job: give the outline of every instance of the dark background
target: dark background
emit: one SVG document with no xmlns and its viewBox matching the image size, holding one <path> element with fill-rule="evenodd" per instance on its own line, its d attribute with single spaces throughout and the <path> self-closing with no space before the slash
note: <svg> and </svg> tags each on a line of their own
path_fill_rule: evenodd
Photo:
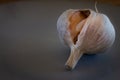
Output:
<svg viewBox="0 0 120 80">
<path fill-rule="evenodd" d="M 67 71 L 64 69 L 64 65 L 69 55 L 70 50 L 66 47 L 61 44 L 57 34 L 56 25 L 57 20 L 61 13 L 66 10 L 69 9 L 85 9 L 90 8 L 94 10 L 94 2 L 78 1 L 71 1 L 69 0 L 67 1 L 22 1 L 3 4 L 0 5 L 0 80 L 120 80 L 120 26 L 120 7 L 108 4 L 103 4 L 101 3 L 97 5 L 99 12 L 105 14 L 109 17 L 113 24 L 115 28 L 116 32 L 116 39 L 114 44 L 109 50 L 102 54 L 94 55 L 83 55 L 75 69 L 72 71 Z"/>
</svg>

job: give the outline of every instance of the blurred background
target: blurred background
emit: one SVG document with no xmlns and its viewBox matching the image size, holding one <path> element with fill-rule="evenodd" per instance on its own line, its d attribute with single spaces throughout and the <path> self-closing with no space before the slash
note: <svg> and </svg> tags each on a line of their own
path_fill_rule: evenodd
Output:
<svg viewBox="0 0 120 80">
<path fill-rule="evenodd" d="M 0 0 L 0 80 L 120 80 L 120 26 L 120 16 L 119 18 L 120 10 L 120 1 L 118 0 L 97 0 L 98 4 L 97 5 L 98 11 L 107 15 L 110 19 L 113 24 L 116 31 L 116 39 L 114 45 L 108 50 L 102 54 L 94 55 L 83 55 L 83 56 L 79 61 L 76 67 L 73 71 L 67 71 L 64 69 L 64 65 L 69 55 L 70 50 L 62 44 L 61 43 L 58 37 L 58 34 L 56 28 L 56 23 L 58 18 L 61 14 L 63 12 L 68 9 L 87 9 L 87 8 L 95 10 L 94 8 L 95 2 L 94 0 L 58 0 L 60 1 L 54 0 Z"/>
<path fill-rule="evenodd" d="M 107 3 L 116 5 L 120 5 L 120 0 L 60 0 L 63 1 L 89 1 L 87 2 L 95 1 L 103 3 Z M 48 1 L 46 0 L 0 0 L 0 3 L 3 4 L 12 2 L 25 1 Z M 49 0 L 52 1 L 56 1 L 54 0 Z"/>
</svg>

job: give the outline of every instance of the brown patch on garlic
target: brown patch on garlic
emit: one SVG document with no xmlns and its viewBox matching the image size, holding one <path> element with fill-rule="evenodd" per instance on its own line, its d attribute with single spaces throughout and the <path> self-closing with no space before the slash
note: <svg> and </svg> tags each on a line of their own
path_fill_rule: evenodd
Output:
<svg viewBox="0 0 120 80">
<path fill-rule="evenodd" d="M 71 36 L 74 43 L 75 45 L 78 37 L 79 32 L 80 33 L 83 26 L 80 27 L 78 31 L 76 28 L 76 27 L 80 22 L 88 17 L 90 13 L 88 12 L 90 11 L 77 11 L 75 12 L 71 15 L 71 16 L 69 20 L 70 22 L 70 28 L 69 26 Z"/>
</svg>

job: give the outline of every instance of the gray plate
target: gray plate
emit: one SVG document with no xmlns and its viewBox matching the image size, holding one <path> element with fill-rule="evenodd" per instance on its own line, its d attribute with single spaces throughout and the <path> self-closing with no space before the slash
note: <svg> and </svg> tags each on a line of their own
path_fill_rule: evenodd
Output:
<svg viewBox="0 0 120 80">
<path fill-rule="evenodd" d="M 0 80 L 120 80 L 120 26 L 120 7 L 116 7 L 111 5 L 99 4 L 98 3 L 98 8 L 99 12 L 103 13 L 109 16 L 115 28 L 116 32 L 116 39 L 114 44 L 109 50 L 102 54 L 94 55 L 85 55 L 79 60 L 78 64 L 74 70 L 72 71 L 67 71 L 64 69 L 64 65 L 69 55 L 70 50 L 66 47 L 61 44 L 57 34 L 56 27 L 56 23 L 59 16 L 63 11 L 72 8 L 81 8 L 81 9 L 85 8 L 89 8 L 94 9 L 94 3 L 90 3 L 77 1 L 72 1 L 68 0 L 70 1 L 54 1 L 32 2 L 21 2 L 5 4 L 4 5 L 0 5 Z"/>
</svg>

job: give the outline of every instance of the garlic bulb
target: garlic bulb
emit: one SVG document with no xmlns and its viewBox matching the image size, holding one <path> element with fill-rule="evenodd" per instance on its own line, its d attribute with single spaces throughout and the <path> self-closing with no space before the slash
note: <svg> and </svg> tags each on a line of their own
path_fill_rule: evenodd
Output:
<svg viewBox="0 0 120 80">
<path fill-rule="evenodd" d="M 69 9 L 62 13 L 62 14 L 58 19 L 57 24 L 57 28 L 59 35 L 60 38 L 62 42 L 66 44 L 66 45 L 70 47 L 71 51 L 70 55 L 65 65 L 67 70 L 73 70 L 76 65 L 78 61 L 84 53 L 92 54 L 93 53 L 97 53 L 103 51 L 104 51 L 110 47 L 113 43 L 115 39 L 115 31 L 113 26 L 109 19 L 106 15 L 99 13 L 96 12 L 90 9 L 82 9 L 84 10 L 76 9 Z"/>
</svg>

